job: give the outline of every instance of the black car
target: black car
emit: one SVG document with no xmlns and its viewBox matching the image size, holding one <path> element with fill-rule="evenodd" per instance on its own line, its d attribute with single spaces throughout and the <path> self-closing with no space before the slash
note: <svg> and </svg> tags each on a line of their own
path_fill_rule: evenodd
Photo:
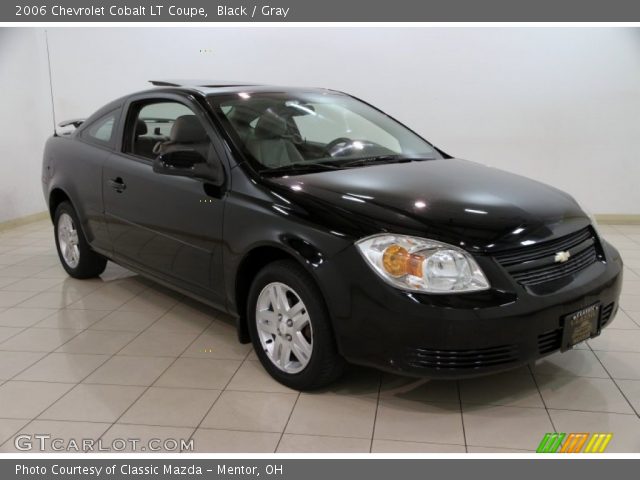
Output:
<svg viewBox="0 0 640 480">
<path fill-rule="evenodd" d="M 570 195 L 533 180 L 449 156 L 388 115 L 353 96 L 332 90 L 261 86 L 238 82 L 155 82 L 156 88 L 114 100 L 87 119 L 64 123 L 77 127 L 71 134 L 56 134 L 46 143 L 42 182 L 54 225 L 56 244 L 63 267 L 75 279 L 100 276 L 108 259 L 236 316 L 239 341 L 252 343 L 263 366 L 274 378 L 295 389 L 309 389 L 325 385 L 338 377 L 347 361 L 414 376 L 457 378 L 511 369 L 598 335 L 616 314 L 622 279 L 622 261 L 618 252 L 598 235 L 595 224 Z"/>
</svg>

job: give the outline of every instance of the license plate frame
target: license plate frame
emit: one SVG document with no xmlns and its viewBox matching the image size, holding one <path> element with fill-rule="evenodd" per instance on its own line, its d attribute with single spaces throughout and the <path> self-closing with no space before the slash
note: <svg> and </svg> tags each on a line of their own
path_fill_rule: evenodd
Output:
<svg viewBox="0 0 640 480">
<path fill-rule="evenodd" d="M 589 306 L 563 316 L 562 318 L 563 330 L 562 349 L 563 351 L 571 349 L 576 345 L 585 341 L 598 335 L 599 322 L 601 305 L 599 301 Z"/>
</svg>

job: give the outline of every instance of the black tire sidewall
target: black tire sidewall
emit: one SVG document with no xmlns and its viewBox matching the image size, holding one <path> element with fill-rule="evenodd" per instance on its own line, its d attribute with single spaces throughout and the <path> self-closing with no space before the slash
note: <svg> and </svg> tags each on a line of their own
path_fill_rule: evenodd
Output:
<svg viewBox="0 0 640 480">
<path fill-rule="evenodd" d="M 336 368 L 329 367 L 341 365 L 341 359 L 338 355 L 328 313 L 322 296 L 312 277 L 294 262 L 290 261 L 280 261 L 269 265 L 259 272 L 252 285 L 248 296 L 247 313 L 249 332 L 256 354 L 264 367 L 276 380 L 289 387 L 298 390 L 307 390 L 317 388 L 333 380 L 337 375 Z M 265 286 L 273 282 L 281 282 L 293 289 L 304 303 L 309 316 L 313 333 L 313 348 L 310 360 L 306 367 L 300 372 L 293 374 L 289 374 L 276 367 L 263 350 L 258 334 L 256 322 L 256 306 L 259 295 Z"/>
</svg>

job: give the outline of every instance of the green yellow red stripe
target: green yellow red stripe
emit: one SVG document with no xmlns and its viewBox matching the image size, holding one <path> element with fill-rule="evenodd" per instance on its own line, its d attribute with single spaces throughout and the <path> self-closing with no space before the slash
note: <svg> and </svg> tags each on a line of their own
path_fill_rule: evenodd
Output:
<svg viewBox="0 0 640 480">
<path fill-rule="evenodd" d="M 592 434 L 585 432 L 574 432 L 569 434 L 557 432 L 546 433 L 543 437 L 536 450 L 537 453 L 604 453 L 613 436 L 613 433 L 596 433 Z"/>
</svg>

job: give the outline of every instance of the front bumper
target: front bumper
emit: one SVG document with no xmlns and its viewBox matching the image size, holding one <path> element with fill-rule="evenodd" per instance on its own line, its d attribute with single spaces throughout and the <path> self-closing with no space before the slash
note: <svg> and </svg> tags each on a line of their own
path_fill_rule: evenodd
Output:
<svg viewBox="0 0 640 480">
<path fill-rule="evenodd" d="M 599 261 L 576 274 L 554 290 L 536 295 L 514 282 L 491 257 L 479 258 L 480 265 L 492 280 L 493 290 L 469 294 L 443 295 L 412 294 L 390 287 L 380 280 L 353 248 L 346 249 L 317 271 L 319 280 L 327 302 L 340 352 L 349 361 L 411 376 L 447 378 L 461 378 L 491 373 L 518 367 L 562 349 L 563 316 L 598 302 L 601 306 L 597 335 L 613 318 L 617 310 L 622 280 L 622 261 L 618 252 L 609 244 L 601 242 L 606 261 Z"/>
</svg>

